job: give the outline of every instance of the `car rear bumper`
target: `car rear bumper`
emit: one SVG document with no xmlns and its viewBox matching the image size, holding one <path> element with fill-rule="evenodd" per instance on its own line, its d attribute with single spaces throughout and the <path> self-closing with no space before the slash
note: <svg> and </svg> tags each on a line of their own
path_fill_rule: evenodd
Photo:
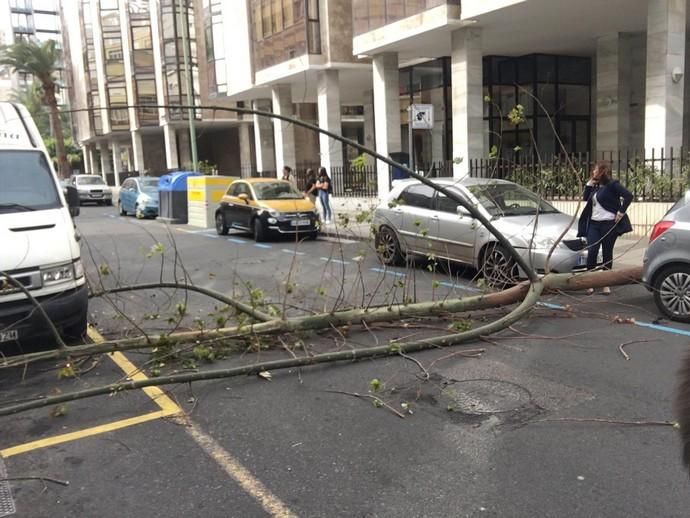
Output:
<svg viewBox="0 0 690 518">
<path fill-rule="evenodd" d="M 0 303 L 0 332 L 12 330 L 17 332 L 19 342 L 23 341 L 52 335 L 50 329 L 43 317 L 36 309 L 32 301 L 25 299 L 15 301 Z M 57 329 L 66 329 L 76 325 L 85 319 L 88 307 L 88 295 L 86 283 L 79 287 L 58 294 L 41 297 L 36 299 Z"/>
</svg>

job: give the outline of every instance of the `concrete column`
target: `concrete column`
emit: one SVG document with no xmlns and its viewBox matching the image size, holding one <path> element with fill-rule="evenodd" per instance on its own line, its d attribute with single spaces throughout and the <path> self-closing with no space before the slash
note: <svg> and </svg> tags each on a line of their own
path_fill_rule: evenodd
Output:
<svg viewBox="0 0 690 518">
<path fill-rule="evenodd" d="M 271 118 L 253 115 L 256 161 L 256 167 L 258 172 L 271 171 L 276 171 L 273 129 Z M 252 105 L 254 110 L 267 111 L 271 111 L 271 102 L 268 100 L 253 100 Z"/>
<path fill-rule="evenodd" d="M 296 163 L 295 144 L 294 125 L 274 118 L 275 162 L 278 177 L 286 164 L 294 169 Z M 292 116 L 294 115 L 290 85 L 277 85 L 272 87 L 272 93 L 273 111 L 277 114 L 287 116 Z"/>
<path fill-rule="evenodd" d="M 383 53 L 373 57 L 373 81 L 374 109 L 376 129 L 375 134 L 376 150 L 380 155 L 389 156 L 392 152 L 401 152 L 401 124 L 400 115 L 398 53 Z M 390 191 L 390 177 L 389 166 L 382 162 L 377 162 L 377 173 L 378 195 L 380 199 Z"/>
<path fill-rule="evenodd" d="M 176 130 L 168 124 L 163 124 L 166 161 L 166 165 L 167 169 L 175 169 L 179 168 L 179 161 L 177 143 L 177 137 Z"/>
<path fill-rule="evenodd" d="M 444 153 L 445 127 L 445 112 L 444 95 L 442 89 L 433 89 L 430 93 L 430 102 L 434 107 L 434 124 L 431 133 L 431 161 L 434 163 L 442 163 L 445 159 Z"/>
<path fill-rule="evenodd" d="M 113 169 L 114 170 L 115 186 L 120 187 L 120 182 L 119 173 L 123 170 L 122 157 L 122 151 L 119 142 L 113 140 L 112 145 Z"/>
<path fill-rule="evenodd" d="M 463 177 L 469 174 L 470 159 L 484 157 L 483 114 L 483 80 L 481 30 L 477 28 L 465 28 L 452 32 L 451 68 L 452 124 L 453 146 L 452 157 L 455 163 L 453 167 L 453 176 L 459 178 Z"/>
<path fill-rule="evenodd" d="M 145 166 L 143 145 L 142 140 L 141 134 L 139 130 L 131 131 L 132 151 L 133 156 L 134 168 L 138 173 L 139 177 L 143 175 L 145 171 Z"/>
<path fill-rule="evenodd" d="M 88 148 L 89 152 L 88 159 L 89 161 L 91 174 L 97 174 L 99 168 L 97 164 L 96 156 L 95 151 L 95 146 L 93 145 L 89 145 Z"/>
<path fill-rule="evenodd" d="M 91 167 L 91 163 L 90 146 L 85 145 L 81 147 L 82 153 L 85 172 L 87 174 L 93 174 L 93 171 Z"/>
<path fill-rule="evenodd" d="M 107 183 L 107 175 L 111 173 L 110 152 L 107 143 L 100 143 L 99 146 L 101 166 L 101 175 L 103 180 Z"/>
<path fill-rule="evenodd" d="M 319 72 L 317 77 L 318 115 L 319 127 L 339 135 L 342 135 L 341 109 L 339 75 L 337 70 L 325 70 Z M 321 165 L 330 172 L 333 167 L 343 167 L 343 147 L 341 143 L 323 134 L 319 135 Z"/>
<path fill-rule="evenodd" d="M 672 77 L 674 69 L 685 74 L 685 35 L 687 0 L 648 0 L 647 40 L 646 95 L 645 120 L 645 149 L 650 155 L 653 148 L 659 154 L 663 148 L 667 152 L 671 147 L 679 149 L 682 144 L 684 85 L 682 77 L 677 78 L 677 83 Z"/>
<path fill-rule="evenodd" d="M 252 171 L 252 163 L 251 142 L 250 127 L 248 123 L 243 123 L 238 127 L 239 137 L 240 165 L 241 177 L 249 177 Z"/>
<path fill-rule="evenodd" d="M 375 134 L 373 91 L 369 90 L 364 92 L 363 97 L 364 133 L 364 145 L 372 149 L 376 149 Z M 373 159 L 370 155 L 366 155 L 367 165 L 371 166 L 375 163 Z"/>
<path fill-rule="evenodd" d="M 190 137 L 189 132 L 185 130 L 180 132 L 177 136 L 178 144 L 178 148 L 179 152 L 178 161 L 180 167 L 191 170 L 192 166 L 191 148 L 190 141 Z"/>
<path fill-rule="evenodd" d="M 617 33 L 604 36 L 597 40 L 596 75 L 596 148 L 598 152 L 609 151 L 616 151 L 629 148 L 631 89 L 631 64 L 630 39 L 624 34 Z"/>
<path fill-rule="evenodd" d="M 631 59 L 631 64 L 630 79 L 631 77 L 629 124 L 629 145 L 630 149 L 638 151 L 644 149 L 645 100 L 646 66 L 646 33 L 635 33 L 629 35 Z"/>
</svg>

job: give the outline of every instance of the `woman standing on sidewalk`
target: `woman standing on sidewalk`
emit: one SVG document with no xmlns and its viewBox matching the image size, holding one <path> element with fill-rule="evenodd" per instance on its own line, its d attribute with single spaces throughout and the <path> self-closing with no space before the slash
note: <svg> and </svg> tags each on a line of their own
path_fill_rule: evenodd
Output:
<svg viewBox="0 0 690 518">
<path fill-rule="evenodd" d="M 611 270 L 613 261 L 613 251 L 617 237 L 633 230 L 626 211 L 633 199 L 633 195 L 616 180 L 612 179 L 610 163 L 606 161 L 599 161 L 595 165 L 590 178 L 585 187 L 583 194 L 583 200 L 586 204 L 580 217 L 578 227 L 578 237 L 586 237 L 588 250 L 587 261 L 587 269 L 592 270 L 596 269 L 599 251 L 601 246 L 603 259 L 602 269 Z M 609 287 L 603 287 L 602 294 L 609 295 L 611 291 Z M 590 289 L 587 293 L 593 293 L 594 289 Z"/>
<path fill-rule="evenodd" d="M 324 219 L 324 224 L 331 224 L 333 215 L 330 203 L 330 195 L 332 192 L 331 180 L 327 173 L 326 169 L 323 167 L 319 167 L 319 176 L 315 186 L 318 192 L 318 197 L 323 211 Z"/>
</svg>

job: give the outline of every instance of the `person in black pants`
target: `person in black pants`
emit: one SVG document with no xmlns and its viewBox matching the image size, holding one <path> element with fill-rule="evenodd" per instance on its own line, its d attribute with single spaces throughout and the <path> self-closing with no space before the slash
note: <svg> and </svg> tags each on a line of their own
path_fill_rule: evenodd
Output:
<svg viewBox="0 0 690 518">
<path fill-rule="evenodd" d="M 603 269 L 611 269 L 613 261 L 613 251 L 615 243 L 619 235 L 632 231 L 632 227 L 626 212 L 633 199 L 633 195 L 616 180 L 612 179 L 610 163 L 606 161 L 600 161 L 595 164 L 590 178 L 585 187 L 583 194 L 583 200 L 586 204 L 579 221 L 578 230 L 578 237 L 586 237 L 588 249 L 587 262 L 587 270 L 594 270 L 597 266 L 597 260 L 600 247 L 602 248 L 603 264 Z M 606 295 L 611 293 L 610 288 L 606 286 L 601 292 Z M 591 288 L 588 293 L 594 293 Z"/>
</svg>

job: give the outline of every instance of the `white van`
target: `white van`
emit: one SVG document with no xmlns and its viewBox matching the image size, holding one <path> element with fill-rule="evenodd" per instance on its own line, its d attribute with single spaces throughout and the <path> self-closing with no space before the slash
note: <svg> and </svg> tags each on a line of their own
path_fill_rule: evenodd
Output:
<svg viewBox="0 0 690 518">
<path fill-rule="evenodd" d="M 4 343 L 24 341 L 37 338 L 51 338 L 50 328 L 31 300 L 7 276 L 20 283 L 42 307 L 55 326 L 67 338 L 82 337 L 86 329 L 88 297 L 78 238 L 69 207 L 40 135 L 29 113 L 23 105 L 0 101 L 0 352 Z"/>
</svg>

